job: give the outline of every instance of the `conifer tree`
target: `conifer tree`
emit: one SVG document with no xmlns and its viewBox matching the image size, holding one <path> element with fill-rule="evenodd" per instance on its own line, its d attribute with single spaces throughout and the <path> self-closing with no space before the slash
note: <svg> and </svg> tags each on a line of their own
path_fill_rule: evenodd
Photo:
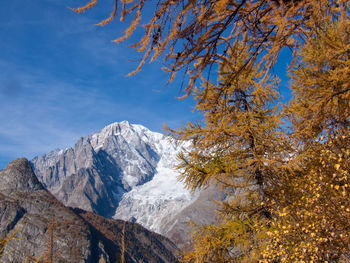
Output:
<svg viewBox="0 0 350 263">
<path fill-rule="evenodd" d="M 248 259 L 258 258 L 261 244 L 266 241 L 265 230 L 271 215 L 265 199 L 275 191 L 277 174 L 281 172 L 277 168 L 283 165 L 286 153 L 283 136 L 280 130 L 280 119 L 278 115 L 278 106 L 275 101 L 278 97 L 277 86 L 279 82 L 275 78 L 263 76 L 263 72 L 256 64 L 242 70 L 241 66 L 249 60 L 250 51 L 238 41 L 229 53 L 229 62 L 221 65 L 219 73 L 219 80 L 216 85 L 203 80 L 202 88 L 194 90 L 196 102 L 195 110 L 204 114 L 204 123 L 190 124 L 176 131 L 171 131 L 173 136 L 181 140 L 191 140 L 193 144 L 193 149 L 180 155 L 181 162 L 178 168 L 182 171 L 182 178 L 188 187 L 193 190 L 212 184 L 216 184 L 222 187 L 230 196 L 222 205 L 221 213 L 223 220 L 221 225 L 215 226 L 198 227 L 194 236 L 194 250 L 185 255 L 185 259 L 197 262 L 229 262 Z M 240 71 L 239 77 L 234 76 Z"/>
<path fill-rule="evenodd" d="M 266 75 L 274 64 L 282 48 L 287 47 L 294 51 L 311 35 L 318 29 L 324 20 L 331 20 L 343 13 L 349 14 L 349 6 L 346 0 L 243 0 L 160 0 L 156 1 L 134 0 L 115 0 L 113 11 L 107 19 L 96 24 L 102 26 L 111 22 L 118 14 L 118 2 L 120 2 L 120 20 L 124 21 L 129 15 L 134 17 L 122 36 L 114 41 L 118 43 L 130 38 L 138 26 L 143 22 L 144 33 L 137 42 L 130 45 L 143 55 L 137 68 L 131 75 L 139 71 L 147 60 L 153 61 L 160 57 L 164 58 L 166 65 L 163 69 L 170 72 L 170 82 L 174 78 L 176 72 L 183 71 L 188 78 L 188 83 L 186 87 L 187 94 L 191 93 L 195 82 L 204 72 L 209 71 L 213 65 L 225 62 L 228 50 L 232 49 L 233 44 L 238 40 L 243 41 L 250 51 L 250 56 L 246 64 L 252 63 L 258 59 L 259 63 L 264 66 Z M 148 20 L 142 21 L 141 17 L 147 3 L 153 4 L 154 12 Z M 71 10 L 80 13 L 92 8 L 97 4 L 97 0 L 92 0 L 82 7 Z M 243 63 L 242 68 L 248 66 Z"/>
<path fill-rule="evenodd" d="M 228 195 L 220 211 L 222 221 L 218 224 L 194 228 L 194 249 L 185 254 L 184 260 L 195 262 L 345 262 L 350 260 L 349 158 L 350 64 L 349 3 L 344 0 L 271 0 L 226 0 L 214 1 L 159 0 L 152 18 L 146 23 L 144 36 L 132 46 L 144 55 L 139 66 L 132 74 L 140 70 L 148 58 L 152 61 L 163 54 L 172 80 L 177 72 L 183 69 L 188 78 L 187 94 L 194 93 L 196 104 L 195 110 L 204 114 L 203 123 L 189 123 L 180 130 L 168 130 L 176 139 L 193 141 L 193 149 L 180 155 L 182 178 L 189 188 L 193 190 L 213 184 L 219 184 Z M 284 129 L 277 104 L 277 81 L 270 76 L 270 71 L 283 47 L 289 47 L 294 53 L 292 64 L 296 61 L 290 72 L 294 97 L 282 114 L 290 119 L 291 129 Z M 115 41 L 120 42 L 130 37 L 140 23 L 144 0 L 122 0 L 121 20 L 133 13 L 134 18 L 123 36 Z M 216 85 L 210 78 L 212 65 L 219 65 L 219 79 Z M 203 76 L 201 88 L 194 89 L 194 83 L 207 70 L 209 77 Z M 85 6 L 73 11 L 82 12 L 97 4 L 97 0 L 93 0 Z M 109 23 L 117 14 L 117 0 L 111 16 L 99 25 Z"/>
<path fill-rule="evenodd" d="M 221 224 L 214 226 L 196 227 L 194 233 L 194 249 L 184 256 L 185 261 L 200 262 L 347 262 L 350 257 L 350 190 L 349 163 L 350 135 L 349 125 L 350 97 L 350 69 L 349 65 L 350 33 L 348 20 L 341 19 L 340 21 L 329 21 L 324 23 L 320 29 L 305 45 L 298 54 L 299 59 L 296 65 L 291 71 L 292 86 L 295 95 L 283 113 L 290 117 L 292 133 L 279 129 L 279 121 L 276 111 L 271 103 L 275 98 L 268 82 L 259 87 L 259 71 L 241 71 L 242 79 L 238 79 L 235 87 L 228 76 L 235 73 L 237 60 L 243 64 L 247 51 L 239 52 L 236 46 L 231 56 L 230 67 L 221 67 L 219 85 L 205 83 L 203 89 L 196 91 L 197 109 L 203 112 L 205 125 L 191 124 L 173 133 L 183 140 L 188 139 L 193 141 L 194 147 L 192 151 L 181 156 L 184 181 L 193 189 L 213 183 L 218 183 L 225 187 L 234 187 L 236 191 L 241 188 L 244 193 L 249 195 L 250 202 L 242 203 L 239 195 L 233 195 L 223 206 L 221 213 L 223 220 Z M 259 155 L 248 139 L 252 136 L 261 150 Z M 264 115 L 256 107 L 256 100 L 263 102 Z M 257 173 L 262 175 L 263 187 L 260 187 Z M 247 99 L 249 107 L 244 107 L 244 98 Z M 259 163 L 260 167 L 256 170 L 254 165 Z M 256 217 L 254 211 L 261 211 Z M 254 77 L 250 78 L 248 72 Z M 256 187 L 252 187 L 252 181 Z"/>
<path fill-rule="evenodd" d="M 350 52 L 350 24 L 346 19 L 325 22 L 315 36 L 307 42 L 300 52 L 300 60 L 291 71 L 292 85 L 294 96 L 286 111 L 289 115 L 292 123 L 293 133 L 293 139 L 296 144 L 294 155 L 289 164 L 292 171 L 283 184 L 283 192 L 275 209 L 273 231 L 269 232 L 272 242 L 266 249 L 265 254 L 267 261 L 278 260 L 289 262 L 347 262 L 350 258 L 350 167 L 349 163 L 350 135 Z"/>
<path fill-rule="evenodd" d="M 55 242 L 57 238 L 57 236 L 55 232 L 55 229 L 58 225 L 52 214 L 51 216 L 50 223 L 48 224 L 47 233 L 47 250 L 43 256 L 44 262 L 47 263 L 53 263 L 57 260 L 58 256 L 57 250 L 56 252 Z"/>
</svg>

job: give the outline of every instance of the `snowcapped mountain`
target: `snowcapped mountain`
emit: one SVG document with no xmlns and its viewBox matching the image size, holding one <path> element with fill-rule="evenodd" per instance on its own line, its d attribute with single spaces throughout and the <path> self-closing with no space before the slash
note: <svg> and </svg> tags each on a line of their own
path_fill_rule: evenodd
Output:
<svg viewBox="0 0 350 263">
<path fill-rule="evenodd" d="M 143 126 L 124 121 L 119 123 L 114 123 L 104 128 L 99 132 L 82 138 L 71 148 L 64 150 L 56 150 L 42 156 L 34 158 L 31 162 L 33 168 L 38 178 L 48 190 L 67 206 L 75 207 L 94 212 L 104 216 L 136 222 L 149 229 L 161 234 L 166 232 L 167 236 L 171 238 L 174 233 L 179 231 L 178 226 L 184 227 L 184 221 L 195 219 L 200 222 L 208 222 L 205 215 L 202 220 L 197 212 L 190 216 L 193 211 L 185 213 L 186 209 L 195 203 L 203 204 L 200 193 L 191 194 L 177 178 L 178 173 L 174 168 L 176 162 L 176 156 L 182 148 L 190 147 L 189 143 L 178 145 L 160 133 L 153 132 Z M 206 208 L 211 203 L 208 196 L 205 202 Z M 187 238 L 180 241 L 177 237 L 178 243 L 187 242 Z"/>
</svg>

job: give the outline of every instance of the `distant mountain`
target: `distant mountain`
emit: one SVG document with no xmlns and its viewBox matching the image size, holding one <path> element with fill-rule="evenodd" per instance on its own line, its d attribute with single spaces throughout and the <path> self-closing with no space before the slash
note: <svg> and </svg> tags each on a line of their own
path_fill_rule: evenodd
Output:
<svg viewBox="0 0 350 263">
<path fill-rule="evenodd" d="M 117 220 L 106 219 L 92 213 L 77 209 L 73 210 L 64 206 L 44 188 L 35 176 L 28 161 L 23 158 L 11 162 L 5 169 L 0 171 L 0 241 L 7 237 L 12 237 L 4 246 L 0 258 L 0 262 L 35 262 L 39 259 L 46 262 L 102 262 L 102 258 L 107 262 L 120 262 L 123 254 L 126 262 L 134 263 L 139 262 L 157 263 L 178 262 L 174 255 L 176 247 L 171 241 L 157 234 L 153 233 L 134 223 Z"/>
<path fill-rule="evenodd" d="M 119 123 L 114 123 L 104 128 L 99 132 L 82 138 L 71 148 L 64 150 L 56 150 L 42 156 L 34 158 L 31 163 L 37 177 L 50 192 L 66 205 L 97 213 L 102 216 L 136 222 L 149 229 L 173 239 L 181 247 L 188 244 L 188 221 L 193 220 L 199 223 L 213 223 L 215 218 L 214 206 L 209 195 L 217 191 L 207 190 L 202 194 L 198 193 L 191 193 L 177 180 L 178 172 L 173 168 L 177 162 L 176 157 L 181 149 L 190 147 L 190 143 L 184 143 L 178 146 L 163 135 L 152 131 L 142 126 L 123 121 Z M 205 209 L 200 213 L 200 206 L 196 207 L 197 213 L 185 208 L 192 207 L 194 203 L 202 205 Z M 182 238 L 178 238 L 179 232 L 183 232 Z M 220 195 L 214 197 L 221 199 Z M 204 195 L 206 202 L 202 201 Z"/>
</svg>

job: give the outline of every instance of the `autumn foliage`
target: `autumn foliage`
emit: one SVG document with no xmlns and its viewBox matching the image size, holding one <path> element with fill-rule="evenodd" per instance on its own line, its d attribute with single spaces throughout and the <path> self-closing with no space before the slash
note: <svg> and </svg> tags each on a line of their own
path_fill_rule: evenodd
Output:
<svg viewBox="0 0 350 263">
<path fill-rule="evenodd" d="M 212 67 L 220 63 L 227 63 L 227 52 L 232 49 L 236 42 L 242 40 L 246 43 L 250 53 L 250 57 L 242 67 L 253 65 L 258 59 L 258 64 L 264 67 L 266 75 L 276 61 L 281 50 L 286 47 L 295 52 L 300 45 L 326 20 L 331 20 L 336 16 L 342 16 L 349 8 L 346 0 L 273 0 L 269 1 L 261 0 L 171 0 L 148 1 L 140 0 L 120 0 L 120 20 L 124 21 L 127 16 L 132 16 L 133 18 L 123 35 L 114 40 L 117 44 L 129 38 L 141 24 L 144 29 L 144 33 L 132 47 L 142 54 L 139 65 L 130 75 L 134 74 L 139 71 L 147 60 L 152 61 L 162 56 L 166 64 L 163 69 L 170 73 L 169 81 L 173 80 L 177 72 L 183 72 L 188 81 L 186 87 L 187 95 L 191 93 L 196 80 L 205 73 L 209 78 L 216 75 Z M 147 2 L 151 4 L 155 11 L 148 21 L 142 21 L 141 16 Z M 104 25 L 112 21 L 117 16 L 119 0 L 115 0 L 114 8 L 110 16 L 97 25 Z M 97 4 L 97 0 L 92 0 L 84 6 L 71 10 L 81 13 L 91 8 Z"/>
<path fill-rule="evenodd" d="M 350 253 L 350 205 L 349 151 L 350 147 L 349 114 L 350 105 L 349 68 L 350 29 L 348 21 L 325 23 L 322 28 L 299 52 L 295 66 L 290 69 L 291 87 L 294 93 L 289 105 L 279 108 L 268 104 L 272 98 L 276 98 L 276 90 L 271 88 L 267 82 L 262 84 L 256 71 L 253 75 L 257 79 L 250 90 L 245 88 L 249 79 L 246 69 L 240 73 L 241 79 L 227 86 L 224 78 L 219 78 L 218 84 L 210 87 L 204 82 L 202 91 L 197 92 L 197 105 L 195 109 L 204 113 L 204 126 L 190 124 L 172 134 L 182 139 L 192 139 L 195 147 L 191 152 L 182 155 L 183 180 L 193 189 L 206 184 L 215 183 L 224 187 L 231 186 L 235 189 L 228 201 L 223 203 L 222 215 L 223 223 L 217 226 L 195 227 L 194 232 L 194 249 L 183 256 L 185 261 L 200 262 L 349 262 Z M 280 127 L 282 119 L 288 119 L 292 125 L 285 124 Z M 249 102 L 247 107 L 240 105 L 245 99 Z M 233 52 L 231 58 L 238 59 Z M 225 74 L 225 70 L 221 68 L 220 73 Z M 235 90 L 244 98 L 237 96 Z M 232 69 L 229 74 L 236 74 Z M 244 202 L 238 202 L 243 198 Z"/>
<path fill-rule="evenodd" d="M 196 1 L 174 0 L 159 0 L 152 18 L 144 25 L 145 35 L 132 46 L 144 55 L 139 66 L 132 74 L 140 70 L 147 59 L 153 60 L 163 55 L 172 79 L 182 68 L 188 77 L 187 94 L 193 94 L 196 104 L 194 110 L 203 114 L 203 122 L 189 124 L 177 130 L 168 129 L 169 133 L 178 140 L 191 140 L 194 148 L 179 155 L 181 178 L 191 190 L 195 190 L 213 184 L 219 185 L 228 195 L 218 212 L 221 220 L 216 225 L 194 226 L 193 235 L 193 249 L 183 254 L 183 261 L 196 262 L 350 262 L 350 166 L 349 162 L 350 146 L 350 40 L 349 5 L 347 1 L 286 0 L 262 1 L 244 0 Z M 285 105 L 280 102 L 279 81 L 272 70 L 282 48 L 289 48 L 293 56 L 289 66 L 290 88 L 293 92 L 293 98 Z M 115 42 L 126 40 L 140 23 L 144 0 L 122 0 L 121 20 L 133 12 L 135 16 L 125 34 Z M 201 86 L 195 89 L 194 82 L 201 77 Z M 212 74 L 212 66 L 217 66 L 218 74 Z M 94 1 L 79 10 L 86 10 Z M 212 75 L 219 77 L 213 81 Z M 117 15 L 113 12 L 110 19 Z"/>
<path fill-rule="evenodd" d="M 272 225 L 273 231 L 267 232 L 273 241 L 265 251 L 268 259 L 284 258 L 288 262 L 294 261 L 317 262 L 345 262 L 349 261 L 350 243 L 350 190 L 349 165 L 350 133 L 349 129 L 350 115 L 349 57 L 350 39 L 350 25 L 348 21 L 341 20 L 337 22 L 325 23 L 321 30 L 301 49 L 299 61 L 290 72 L 292 81 L 291 87 L 294 92 L 294 97 L 285 111 L 289 116 L 292 123 L 293 132 L 291 136 L 295 145 L 295 154 L 288 163 L 293 172 L 287 176 L 282 188 L 285 192 L 278 197 L 279 202 L 273 207 L 276 215 Z"/>
</svg>

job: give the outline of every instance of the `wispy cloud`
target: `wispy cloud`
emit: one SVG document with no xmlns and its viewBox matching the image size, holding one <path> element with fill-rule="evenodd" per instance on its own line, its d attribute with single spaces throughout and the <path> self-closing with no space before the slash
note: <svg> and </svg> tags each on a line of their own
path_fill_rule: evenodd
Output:
<svg viewBox="0 0 350 263">
<path fill-rule="evenodd" d="M 45 71 L 35 70 L 35 75 L 31 72 L 25 73 L 8 65 L 7 67 L 17 78 L 8 80 L 0 77 L 0 88 L 1 92 L 0 97 L 0 124 L 0 154 L 16 157 L 24 155 L 29 158 L 56 148 L 65 148 L 73 145 L 79 137 L 97 131 L 109 123 L 126 119 L 132 122 L 137 122 L 158 130 L 167 119 L 164 115 L 172 116 L 174 104 L 180 103 L 174 99 L 165 104 L 164 112 L 160 112 L 154 107 L 148 106 L 143 102 L 137 103 L 132 99 L 128 100 L 112 96 L 103 89 L 93 88 L 86 86 L 80 86 L 57 79 Z M 156 100 L 156 94 L 148 94 L 150 98 Z M 140 91 L 136 88 L 131 88 L 135 94 Z M 186 119 L 180 115 L 177 119 Z M 3 61 L 2 66 L 6 67 Z"/>
<path fill-rule="evenodd" d="M 107 14 L 97 12 L 96 16 L 76 16 L 69 11 L 63 3 L 51 0 L 39 1 L 4 0 L 5 9 L 0 9 L 0 92 L 0 169 L 11 159 L 24 156 L 30 159 L 53 149 L 71 147 L 80 137 L 96 132 L 112 122 L 126 120 L 135 123 L 142 124 L 155 131 L 161 131 L 163 123 L 167 122 L 170 126 L 175 127 L 193 117 L 190 112 L 190 101 L 180 102 L 175 98 L 178 94 L 178 87 L 162 90 L 167 78 L 160 70 L 160 66 L 156 64 L 148 65 L 136 76 L 130 79 L 124 76 L 136 67 L 138 63 L 130 63 L 129 59 L 139 56 L 125 45 L 116 45 L 110 41 L 122 33 L 119 26 L 112 25 L 102 28 L 93 25 Z M 72 0 L 72 4 L 79 5 L 78 1 Z"/>
</svg>

